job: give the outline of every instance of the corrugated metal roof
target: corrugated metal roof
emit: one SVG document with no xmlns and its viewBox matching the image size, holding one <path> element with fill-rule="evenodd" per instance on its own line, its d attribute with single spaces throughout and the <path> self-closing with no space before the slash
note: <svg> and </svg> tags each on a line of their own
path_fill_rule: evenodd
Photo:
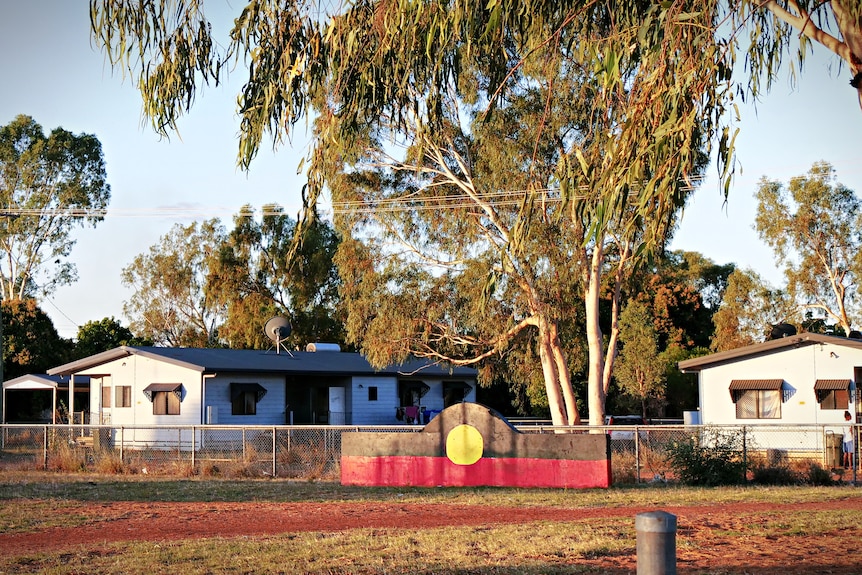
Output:
<svg viewBox="0 0 862 575">
<path fill-rule="evenodd" d="M 284 352 L 278 353 L 274 350 L 242 350 L 199 348 L 138 347 L 123 346 L 118 348 L 59 366 L 47 371 L 52 375 L 65 375 L 85 371 L 94 371 L 101 365 L 125 357 L 136 355 L 170 363 L 203 372 L 240 372 L 329 375 L 335 376 L 358 375 L 422 375 L 476 377 L 476 370 L 472 368 L 448 366 L 421 360 L 413 360 L 397 366 L 392 366 L 376 371 L 361 354 L 345 352 Z"/>
<path fill-rule="evenodd" d="M 732 380 L 729 387 L 730 391 L 743 390 L 780 390 L 783 383 L 783 379 L 749 379 L 745 380 Z"/>
<path fill-rule="evenodd" d="M 54 388 L 68 390 L 70 378 L 58 375 L 36 374 L 28 374 L 3 382 L 2 386 L 4 389 L 17 390 L 34 390 Z M 89 377 L 78 377 L 75 383 L 76 390 L 89 390 Z"/>
<path fill-rule="evenodd" d="M 819 379 L 815 381 L 814 389 L 815 391 L 822 390 L 848 390 L 850 386 L 851 380 L 847 379 Z"/>
<path fill-rule="evenodd" d="M 679 369 L 684 372 L 697 372 L 708 367 L 725 363 L 730 363 L 750 357 L 781 351 L 786 348 L 817 344 L 829 344 L 858 349 L 862 349 L 862 340 L 837 336 L 809 333 L 803 333 L 735 349 L 707 355 L 683 361 L 678 363 Z"/>
</svg>

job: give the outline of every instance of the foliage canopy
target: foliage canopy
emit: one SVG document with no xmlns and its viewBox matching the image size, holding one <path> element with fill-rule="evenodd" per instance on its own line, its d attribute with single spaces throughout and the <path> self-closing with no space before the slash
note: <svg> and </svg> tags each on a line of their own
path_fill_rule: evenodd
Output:
<svg viewBox="0 0 862 575">
<path fill-rule="evenodd" d="M 100 142 L 94 135 L 86 134 L 77 135 L 57 127 L 47 137 L 39 124 L 29 116 L 19 115 L 10 124 L 0 127 L 0 250 L 3 254 L 0 264 L 0 296 L 5 300 L 32 297 L 38 292 L 50 294 L 57 286 L 70 284 L 76 277 L 75 265 L 66 260 L 75 242 L 71 237 L 72 229 L 87 224 L 94 226 L 103 219 L 103 211 L 110 200 L 110 187 L 106 180 L 105 165 Z"/>
</svg>

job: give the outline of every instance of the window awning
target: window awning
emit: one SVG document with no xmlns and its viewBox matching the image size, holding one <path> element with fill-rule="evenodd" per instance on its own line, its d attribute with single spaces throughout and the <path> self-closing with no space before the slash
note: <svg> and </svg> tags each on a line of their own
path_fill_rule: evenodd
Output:
<svg viewBox="0 0 862 575">
<path fill-rule="evenodd" d="M 467 396 L 472 389 L 470 385 L 465 382 L 461 381 L 444 381 L 443 384 L 444 393 L 451 391 L 453 392 L 458 391 L 461 393 L 461 399 Z"/>
<path fill-rule="evenodd" d="M 157 392 L 174 392 L 180 400 L 182 399 L 181 395 L 182 391 L 182 385 L 178 383 L 153 383 L 144 388 L 143 392 L 149 401 L 153 402 L 153 394 Z"/>
<path fill-rule="evenodd" d="M 842 402 L 849 400 L 849 391 L 851 380 L 847 379 L 819 379 L 815 381 L 814 390 L 818 402 L 822 402 L 829 396 L 831 392 L 835 392 L 836 396 L 841 397 Z M 836 392 L 846 392 L 843 395 Z"/>
<path fill-rule="evenodd" d="M 752 379 L 750 380 L 732 380 L 729 387 L 732 400 L 736 402 L 741 391 L 758 390 L 781 390 L 784 379 Z"/>
<path fill-rule="evenodd" d="M 849 390 L 850 386 L 851 380 L 847 379 L 819 379 L 815 381 L 814 390 L 819 391 Z"/>
<path fill-rule="evenodd" d="M 259 384 L 255 383 L 231 383 L 231 401 L 236 401 L 243 393 L 254 393 L 256 398 L 256 402 L 260 402 L 267 392 L 265 388 Z"/>
<path fill-rule="evenodd" d="M 405 381 L 401 383 L 403 389 L 411 390 L 415 390 L 418 394 L 420 398 L 424 397 L 430 389 L 428 385 L 421 381 Z"/>
</svg>

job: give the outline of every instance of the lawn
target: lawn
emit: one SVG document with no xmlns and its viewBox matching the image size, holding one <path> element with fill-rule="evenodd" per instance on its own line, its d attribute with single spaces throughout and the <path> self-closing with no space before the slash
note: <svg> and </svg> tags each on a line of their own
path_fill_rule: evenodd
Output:
<svg viewBox="0 0 862 575">
<path fill-rule="evenodd" d="M 598 573 L 617 575 L 636 572 L 635 515 L 646 510 L 663 509 L 678 516 L 677 551 L 679 573 L 714 575 L 752 573 L 862 573 L 862 554 L 854 550 L 862 532 L 862 494 L 856 486 L 691 488 L 662 485 L 601 490 L 357 488 L 332 483 L 277 480 L 227 480 L 16 472 L 0 474 L 0 573 L 321 573 L 403 574 Z"/>
</svg>

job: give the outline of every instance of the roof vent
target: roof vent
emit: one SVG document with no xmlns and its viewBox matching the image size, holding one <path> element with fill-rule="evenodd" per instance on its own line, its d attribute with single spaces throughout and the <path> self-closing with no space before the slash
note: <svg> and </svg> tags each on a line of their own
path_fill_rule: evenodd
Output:
<svg viewBox="0 0 862 575">
<path fill-rule="evenodd" d="M 306 347 L 306 352 L 340 352 L 341 350 L 340 345 L 335 343 L 308 343 Z"/>
</svg>

